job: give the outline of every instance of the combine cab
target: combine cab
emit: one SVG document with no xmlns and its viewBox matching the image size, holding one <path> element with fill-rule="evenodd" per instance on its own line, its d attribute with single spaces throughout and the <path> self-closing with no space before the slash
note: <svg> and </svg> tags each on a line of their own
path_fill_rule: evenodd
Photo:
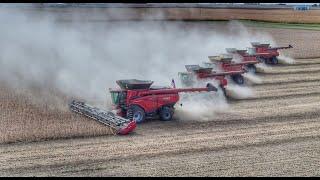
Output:
<svg viewBox="0 0 320 180">
<path fill-rule="evenodd" d="M 231 54 L 225 54 L 227 55 L 215 56 L 211 56 L 207 57 L 211 60 L 211 66 L 213 66 L 217 68 L 223 70 L 221 71 L 227 74 L 225 75 L 230 75 L 230 76 L 234 82 L 241 85 L 244 84 L 244 79 L 242 75 L 242 74 L 246 72 L 245 67 L 244 69 L 244 64 L 232 62 L 233 56 L 229 55 Z M 210 63 L 206 63 L 209 64 L 210 64 Z"/>
<path fill-rule="evenodd" d="M 267 64 L 278 64 L 278 61 L 277 56 L 279 56 L 279 54 L 278 50 L 283 49 L 294 48 L 290 45 L 285 47 L 271 47 L 270 44 L 262 44 L 258 42 L 251 42 L 251 44 L 253 48 L 251 51 L 251 53 L 256 55 L 259 57 L 257 57 L 259 61 L 264 62 Z"/>
<path fill-rule="evenodd" d="M 258 63 L 260 63 L 261 62 L 257 60 L 257 56 L 253 54 L 250 54 L 246 51 L 248 50 L 238 50 L 235 48 L 226 48 L 226 51 L 229 53 L 239 57 L 240 59 L 241 57 L 241 62 L 239 63 L 234 63 L 240 65 L 240 64 L 244 65 L 245 70 L 247 70 L 249 72 L 256 73 L 256 66 L 254 66 Z"/>
</svg>

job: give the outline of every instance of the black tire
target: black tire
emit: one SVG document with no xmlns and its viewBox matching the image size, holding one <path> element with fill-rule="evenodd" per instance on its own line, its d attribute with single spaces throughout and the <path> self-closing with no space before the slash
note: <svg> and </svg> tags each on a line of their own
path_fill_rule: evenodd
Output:
<svg viewBox="0 0 320 180">
<path fill-rule="evenodd" d="M 165 106 L 166 107 L 162 107 L 159 113 L 160 117 L 160 120 L 163 121 L 168 121 L 172 120 L 173 114 L 173 109 L 169 107 Z"/>
<path fill-rule="evenodd" d="M 254 73 L 255 75 L 256 71 L 256 66 L 254 64 L 250 64 L 246 66 L 246 70 L 251 73 Z"/>
<path fill-rule="evenodd" d="M 274 64 L 272 62 L 272 58 L 265 58 L 265 64 Z"/>
<path fill-rule="evenodd" d="M 275 57 L 274 56 L 271 60 L 272 64 L 274 65 L 278 64 L 278 59 Z"/>
<path fill-rule="evenodd" d="M 262 63 L 266 62 L 265 61 L 265 58 L 261 57 L 257 57 L 257 60 Z"/>
<path fill-rule="evenodd" d="M 244 83 L 244 79 L 242 75 L 241 74 L 237 74 L 237 75 L 232 76 L 233 81 L 236 83 L 240 85 L 243 85 Z"/>
<path fill-rule="evenodd" d="M 138 123 L 143 123 L 141 122 L 145 121 L 145 111 L 140 107 L 136 105 L 132 105 L 127 111 L 127 118 L 131 120 L 135 120 Z"/>
</svg>

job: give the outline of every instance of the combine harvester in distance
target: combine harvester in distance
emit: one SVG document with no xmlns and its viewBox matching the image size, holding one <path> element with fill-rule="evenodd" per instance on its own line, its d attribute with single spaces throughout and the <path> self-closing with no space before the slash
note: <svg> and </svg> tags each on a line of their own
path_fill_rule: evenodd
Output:
<svg viewBox="0 0 320 180">
<path fill-rule="evenodd" d="M 272 65 L 278 64 L 278 59 L 276 58 L 280 55 L 279 54 L 278 50 L 283 49 L 287 49 L 292 48 L 294 47 L 290 45 L 285 47 L 271 47 L 270 44 L 262 44 L 258 42 L 251 42 L 253 49 L 250 49 L 250 54 L 256 54 L 258 55 L 257 59 L 262 62 L 264 62 L 267 64 L 274 64 Z"/>
<path fill-rule="evenodd" d="M 187 70 L 187 72 L 179 72 L 178 75 L 181 82 L 184 86 L 189 87 L 194 87 L 194 86 L 198 81 L 205 80 L 211 80 L 218 81 L 219 86 L 222 90 L 225 96 L 226 96 L 226 93 L 225 86 L 227 86 L 228 82 L 226 78 L 227 75 L 232 75 L 232 72 L 222 72 L 218 73 L 214 71 L 211 71 L 214 69 L 211 67 L 201 67 L 198 65 L 185 65 L 185 67 Z"/>
<path fill-rule="evenodd" d="M 241 50 L 239 50 L 235 48 L 226 48 L 227 53 L 234 55 L 234 59 L 235 58 L 239 57 L 241 62 L 236 63 L 234 64 L 244 65 L 245 70 L 252 73 L 256 73 L 257 70 L 256 65 L 257 64 L 261 62 L 256 58 L 258 57 L 257 54 L 253 53 L 255 54 L 248 53 L 253 51 Z"/>
<path fill-rule="evenodd" d="M 236 63 L 232 61 L 233 57 L 232 55 L 228 54 L 222 54 L 219 56 L 208 56 L 208 57 L 211 62 L 204 62 L 205 67 L 213 68 L 218 71 L 227 73 L 236 84 L 243 85 L 244 83 L 244 79 L 242 75 L 248 71 L 244 68 L 245 64 L 243 63 Z"/>
</svg>

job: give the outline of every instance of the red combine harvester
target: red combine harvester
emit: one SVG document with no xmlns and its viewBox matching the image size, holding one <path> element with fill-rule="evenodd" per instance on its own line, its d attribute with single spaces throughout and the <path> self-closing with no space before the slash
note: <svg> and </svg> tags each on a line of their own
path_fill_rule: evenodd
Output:
<svg viewBox="0 0 320 180">
<path fill-rule="evenodd" d="M 179 72 L 178 75 L 180 79 L 180 80 L 184 86 L 191 87 L 199 80 L 217 80 L 219 83 L 219 85 L 223 91 L 226 96 L 225 90 L 225 86 L 227 85 L 227 80 L 225 77 L 225 76 L 230 75 L 232 75 L 232 73 L 226 72 L 222 72 L 218 73 L 214 71 L 211 71 L 214 69 L 210 67 L 201 67 L 198 65 L 185 65 L 187 72 Z"/>
<path fill-rule="evenodd" d="M 216 87 L 209 83 L 208 83 L 206 88 L 181 88 L 159 87 L 151 87 L 154 81 L 144 81 L 133 79 L 128 80 L 120 80 L 116 81 L 120 88 L 121 89 L 110 89 L 110 91 L 114 109 L 116 113 L 99 109 L 83 102 L 74 100 L 69 104 L 70 110 L 95 120 L 103 124 L 112 128 L 115 132 L 117 134 L 125 135 L 131 132 L 136 128 L 136 124 L 144 121 L 146 117 L 152 117 L 156 115 L 160 115 L 160 119 L 164 121 L 168 121 L 172 119 L 174 111 L 174 106 L 179 100 L 179 92 L 202 92 L 217 91 Z"/>
<path fill-rule="evenodd" d="M 113 104 L 118 116 L 125 117 L 128 119 L 132 119 L 138 123 L 140 123 L 144 121 L 146 117 L 154 117 L 155 115 L 159 115 L 161 120 L 168 121 L 172 119 L 174 111 L 174 106 L 179 100 L 179 92 L 202 92 L 217 91 L 217 88 L 212 85 L 213 84 L 208 83 L 206 88 L 181 88 L 159 87 L 151 87 L 154 81 L 144 81 L 133 79 L 129 80 L 120 80 L 116 81 L 121 89 L 110 89 Z"/>
<path fill-rule="evenodd" d="M 205 63 L 207 67 L 211 67 L 215 69 L 221 70 L 223 72 L 228 73 L 234 82 L 241 85 L 244 84 L 244 79 L 242 75 L 244 73 L 248 71 L 244 69 L 244 65 L 245 64 L 232 62 L 233 56 L 231 56 L 228 54 L 224 55 L 216 56 L 211 56 L 207 57 L 209 58 L 211 62 L 207 63 Z"/>
<path fill-rule="evenodd" d="M 254 52 L 250 52 L 250 54 L 254 54 L 258 55 L 258 60 L 267 64 L 278 64 L 278 61 L 277 56 L 279 56 L 279 54 L 278 50 L 283 49 L 293 48 L 294 47 L 290 45 L 285 47 L 271 47 L 270 44 L 262 44 L 258 42 L 251 42 L 252 47 L 255 47 L 251 50 Z"/>
<path fill-rule="evenodd" d="M 240 64 L 244 65 L 244 68 L 249 72 L 256 73 L 256 68 L 255 64 L 257 64 L 261 62 L 257 59 L 257 55 L 250 54 L 246 51 L 248 50 L 238 50 L 235 48 L 226 48 L 226 50 L 227 52 L 236 56 L 239 56 L 241 58 L 241 62 L 234 64 Z"/>
</svg>

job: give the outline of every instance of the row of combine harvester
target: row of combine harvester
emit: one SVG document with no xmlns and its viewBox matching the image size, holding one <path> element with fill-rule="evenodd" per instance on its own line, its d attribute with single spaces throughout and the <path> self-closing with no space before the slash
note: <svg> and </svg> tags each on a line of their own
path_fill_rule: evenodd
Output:
<svg viewBox="0 0 320 180">
<path fill-rule="evenodd" d="M 196 82 L 204 80 L 209 81 L 218 81 L 220 87 L 226 96 L 225 87 L 228 83 L 229 78 L 237 84 L 243 85 L 244 81 L 243 74 L 248 72 L 252 73 L 256 73 L 258 63 L 264 63 L 273 65 L 278 64 L 278 58 L 279 54 L 278 50 L 283 49 L 292 48 L 292 46 L 282 47 L 270 47 L 270 44 L 263 44 L 254 42 L 252 46 L 246 50 L 238 50 L 234 48 L 226 48 L 227 53 L 217 56 L 209 56 L 209 62 L 203 63 L 203 66 L 197 65 L 185 65 L 187 72 L 179 72 L 178 75 L 182 83 L 186 87 L 182 88 L 176 88 L 174 83 L 172 87 L 166 87 L 152 86 L 153 81 L 149 81 L 132 79 L 116 81 L 120 88 L 114 89 L 109 89 L 111 95 L 113 106 L 113 111 L 106 111 L 92 106 L 81 101 L 73 100 L 69 105 L 70 109 L 75 112 L 96 120 L 114 129 L 115 134 L 127 134 L 133 131 L 136 127 L 136 123 L 142 123 L 146 118 L 158 117 L 163 121 L 169 121 L 173 118 L 175 104 L 179 101 L 179 93 L 184 92 L 205 92 L 218 91 L 218 88 L 209 83 L 204 87 L 195 87 Z"/>
<path fill-rule="evenodd" d="M 226 48 L 227 54 L 221 54 L 218 56 L 208 56 L 210 62 L 203 62 L 202 66 L 198 65 L 185 65 L 187 72 L 179 72 L 179 77 L 181 81 L 184 86 L 190 87 L 194 86 L 198 82 L 202 80 L 217 80 L 221 89 L 223 90 L 225 96 L 227 96 L 225 87 L 229 84 L 227 79 L 231 79 L 235 83 L 239 85 L 244 85 L 245 81 L 243 75 L 245 73 L 251 73 L 255 74 L 257 70 L 256 64 L 262 63 L 274 65 L 278 64 L 278 58 L 279 54 L 278 50 L 283 49 L 292 48 L 292 46 L 290 45 L 286 47 L 270 47 L 270 44 L 263 44 L 255 42 L 252 42 L 252 47 L 247 48 L 247 50 L 239 50 L 235 48 Z"/>
</svg>

